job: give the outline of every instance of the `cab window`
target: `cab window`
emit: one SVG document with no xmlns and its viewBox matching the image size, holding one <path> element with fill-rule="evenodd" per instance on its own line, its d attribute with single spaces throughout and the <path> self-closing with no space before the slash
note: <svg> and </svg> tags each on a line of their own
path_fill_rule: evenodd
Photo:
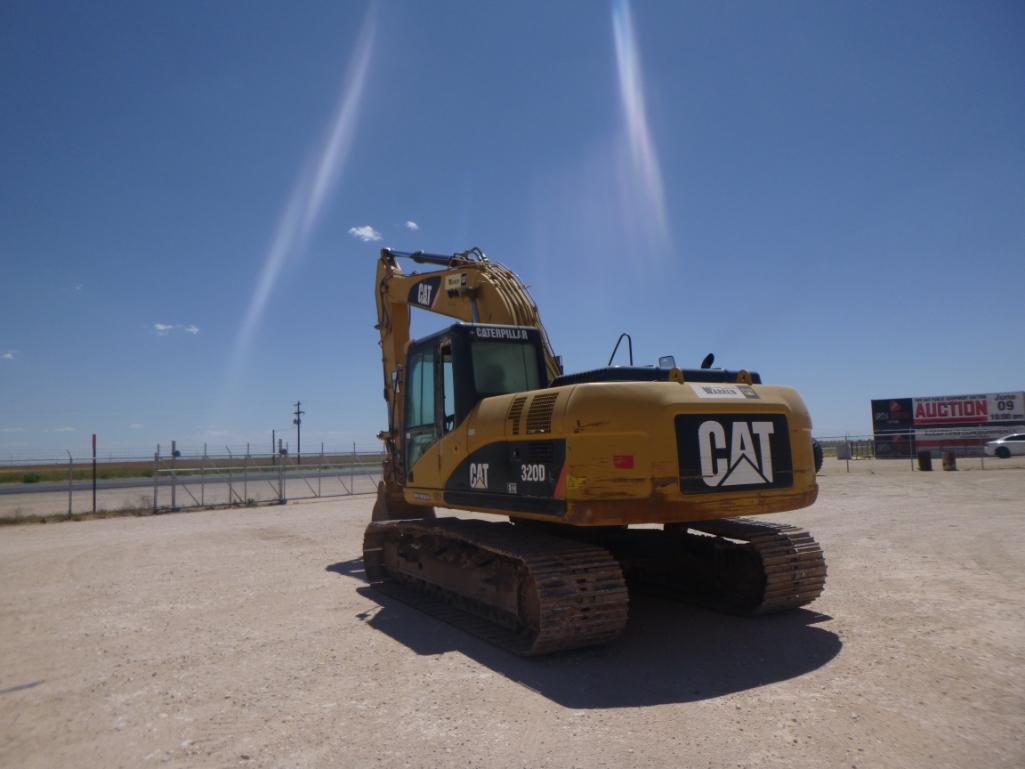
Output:
<svg viewBox="0 0 1025 769">
<path fill-rule="evenodd" d="M 536 349 L 533 345 L 507 342 L 475 341 L 472 346 L 473 369 L 475 389 L 482 396 L 486 396 L 537 389 L 541 386 Z"/>
<path fill-rule="evenodd" d="M 455 396 L 453 364 L 451 345 L 444 345 L 441 349 L 442 377 L 443 430 L 446 434 L 455 428 Z"/>
<path fill-rule="evenodd" d="M 435 357 L 433 348 L 426 348 L 411 355 L 408 362 L 406 421 L 407 445 L 407 471 L 411 469 L 418 459 L 436 441 L 435 420 Z"/>
</svg>

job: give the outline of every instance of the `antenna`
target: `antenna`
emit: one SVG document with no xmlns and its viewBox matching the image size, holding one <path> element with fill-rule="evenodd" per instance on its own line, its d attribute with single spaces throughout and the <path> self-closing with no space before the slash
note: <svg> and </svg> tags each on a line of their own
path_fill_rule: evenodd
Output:
<svg viewBox="0 0 1025 769">
<path fill-rule="evenodd" d="M 627 338 L 629 355 L 629 364 L 633 366 L 632 338 L 628 333 L 624 332 L 619 337 L 609 359 L 607 366 L 611 366 L 616 353 L 624 337 Z"/>
</svg>

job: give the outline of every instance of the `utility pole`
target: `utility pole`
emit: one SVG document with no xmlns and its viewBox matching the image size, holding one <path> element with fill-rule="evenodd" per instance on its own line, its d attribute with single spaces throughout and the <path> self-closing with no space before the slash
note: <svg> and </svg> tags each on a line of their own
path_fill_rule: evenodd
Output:
<svg viewBox="0 0 1025 769">
<path fill-rule="evenodd" d="M 95 516 L 96 510 L 97 469 L 97 439 L 96 434 L 92 434 L 92 511 Z"/>
<path fill-rule="evenodd" d="M 301 408 L 301 401 L 297 401 L 294 405 L 295 407 L 293 423 L 297 429 L 297 464 L 301 464 L 301 416 L 306 413 Z"/>
</svg>

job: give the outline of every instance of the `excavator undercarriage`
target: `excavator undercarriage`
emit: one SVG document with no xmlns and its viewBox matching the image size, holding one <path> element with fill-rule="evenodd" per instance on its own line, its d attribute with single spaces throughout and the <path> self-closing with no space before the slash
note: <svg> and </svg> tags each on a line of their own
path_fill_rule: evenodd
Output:
<svg viewBox="0 0 1025 769">
<path fill-rule="evenodd" d="M 793 526 L 737 518 L 655 528 L 601 527 L 597 529 L 546 525 L 520 519 L 517 525 L 454 518 L 371 523 L 364 537 L 364 561 L 368 580 L 382 591 L 481 638 L 519 654 L 534 655 L 605 643 L 619 636 L 626 624 L 630 591 L 649 593 L 728 613 L 751 616 L 801 607 L 818 598 L 825 584 L 826 568 L 821 548 L 806 531 Z"/>
</svg>

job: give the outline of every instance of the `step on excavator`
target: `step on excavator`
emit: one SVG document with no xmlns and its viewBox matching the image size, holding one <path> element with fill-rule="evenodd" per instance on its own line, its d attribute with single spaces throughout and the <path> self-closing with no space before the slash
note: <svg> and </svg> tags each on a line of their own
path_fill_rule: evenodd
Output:
<svg viewBox="0 0 1025 769">
<path fill-rule="evenodd" d="M 699 369 L 679 368 L 668 355 L 655 366 L 633 366 L 611 366 L 565 375 L 528 291 L 516 274 L 476 249 L 450 255 L 381 250 L 376 273 L 376 298 L 389 429 L 379 434 L 386 448 L 382 479 L 364 542 L 364 565 L 368 581 L 381 591 L 516 654 L 535 655 L 611 642 L 626 626 L 630 591 L 650 592 L 733 614 L 758 615 L 804 606 L 821 595 L 827 571 L 821 548 L 804 529 L 752 517 L 811 506 L 817 495 L 810 417 L 800 396 L 792 387 L 764 384 L 754 371 L 712 368 L 710 355 Z M 410 340 L 411 307 L 457 319 L 452 326 L 418 340 Z M 430 266 L 426 272 L 402 273 L 399 258 Z M 435 507 L 474 515 L 437 517 Z"/>
</svg>

